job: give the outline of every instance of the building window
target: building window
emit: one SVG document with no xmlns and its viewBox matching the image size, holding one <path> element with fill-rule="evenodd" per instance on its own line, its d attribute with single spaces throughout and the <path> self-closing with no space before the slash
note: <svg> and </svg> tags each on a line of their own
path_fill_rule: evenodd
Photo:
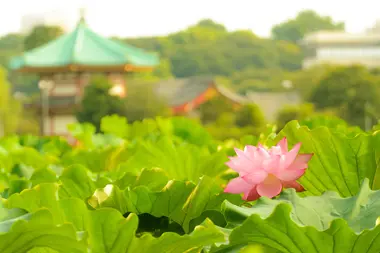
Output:
<svg viewBox="0 0 380 253">
<path fill-rule="evenodd" d="M 339 58 L 343 59 L 362 58 L 380 58 L 380 47 L 368 47 L 358 48 L 360 47 L 354 48 L 336 48 L 338 47 L 332 48 L 325 47 L 317 50 L 317 57 L 320 58 Z"/>
</svg>

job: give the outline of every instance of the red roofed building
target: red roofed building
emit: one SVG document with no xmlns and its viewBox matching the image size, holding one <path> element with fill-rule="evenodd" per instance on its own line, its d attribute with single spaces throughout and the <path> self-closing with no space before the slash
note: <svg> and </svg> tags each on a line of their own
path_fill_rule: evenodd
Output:
<svg viewBox="0 0 380 253">
<path fill-rule="evenodd" d="M 157 95 L 164 98 L 172 109 L 173 114 L 185 114 L 194 110 L 207 101 L 215 96 L 221 95 L 227 98 L 232 102 L 236 104 L 243 104 L 248 102 L 247 100 L 223 87 L 218 85 L 213 77 L 205 76 L 196 76 L 187 78 L 171 79 L 159 82 L 155 84 L 155 90 Z"/>
</svg>

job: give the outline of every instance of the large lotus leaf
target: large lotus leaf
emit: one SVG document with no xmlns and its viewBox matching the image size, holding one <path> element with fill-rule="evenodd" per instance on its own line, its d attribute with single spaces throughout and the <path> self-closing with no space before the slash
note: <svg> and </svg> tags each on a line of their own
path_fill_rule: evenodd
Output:
<svg viewBox="0 0 380 253">
<path fill-rule="evenodd" d="M 13 159 L 10 155 L 8 150 L 4 147 L 0 145 L 0 167 L 5 169 L 6 171 L 10 171 L 13 165 L 14 164 Z"/>
<path fill-rule="evenodd" d="M 54 251 L 48 251 L 46 252 L 73 253 L 83 253 L 87 252 L 86 242 L 78 240 L 76 231 L 71 224 L 67 224 L 57 225 L 54 220 L 52 215 L 47 209 L 43 209 L 31 214 L 27 214 L 13 219 L 0 222 L 0 252 L 5 253 L 20 253 L 35 252 L 33 248 L 47 248 Z"/>
<path fill-rule="evenodd" d="M 84 166 L 78 165 L 75 165 L 65 168 L 60 178 L 62 184 L 59 189 L 59 196 L 62 198 L 66 198 L 70 197 L 79 198 L 84 200 L 91 196 L 97 187 L 95 182 L 90 178 L 90 173 Z"/>
<path fill-rule="evenodd" d="M 119 164 L 127 159 L 127 157 L 125 153 L 127 149 L 124 144 L 113 146 L 105 146 L 100 148 L 92 149 L 75 149 L 71 152 L 67 152 L 62 158 L 61 161 L 64 166 L 69 166 L 73 165 L 80 164 L 84 166 L 94 172 L 97 172 L 114 170 Z"/>
<path fill-rule="evenodd" d="M 217 177 L 227 169 L 224 163 L 228 160 L 226 154 L 223 152 L 218 152 L 212 153 L 205 147 L 200 147 L 190 144 L 183 143 L 180 145 L 175 145 L 172 138 L 163 135 L 158 142 L 141 141 L 137 150 L 128 161 L 126 166 L 127 166 L 131 169 L 151 168 L 156 167 L 164 169 L 170 178 L 178 180 L 189 180 L 193 182 L 197 182 L 199 178 L 204 175 L 215 177 Z"/>
<path fill-rule="evenodd" d="M 92 148 L 94 144 L 93 143 L 93 135 L 95 134 L 96 130 L 96 129 L 92 124 L 88 123 L 74 123 L 67 126 L 68 131 L 70 132 L 73 137 L 80 141 L 80 145 L 87 148 Z"/>
<path fill-rule="evenodd" d="M 37 248 L 33 248 L 33 249 L 28 251 L 27 253 L 59 253 L 59 252 L 50 248 L 46 247 L 35 247 Z"/>
<path fill-rule="evenodd" d="M 141 121 L 136 121 L 129 125 L 129 136 L 132 140 L 133 139 L 143 138 L 152 134 L 152 133 L 156 134 L 157 132 L 157 124 L 155 120 L 148 118 L 145 119 Z"/>
<path fill-rule="evenodd" d="M 34 172 L 31 177 L 30 180 L 33 186 L 35 186 L 41 183 L 53 183 L 57 181 L 58 180 L 57 175 L 51 168 L 44 168 L 46 169 L 42 169 L 35 171 Z"/>
<path fill-rule="evenodd" d="M 60 198 L 78 198 L 85 200 L 92 196 L 96 189 L 104 187 L 112 181 L 108 178 L 97 175 L 96 182 L 94 179 L 96 175 L 89 171 L 83 165 L 73 165 L 64 169 L 62 174 L 59 179 L 61 182 L 59 189 L 59 194 Z M 154 169 L 145 169 L 140 173 L 136 173 L 128 172 L 114 182 L 120 189 L 124 189 L 128 187 L 135 187 L 141 185 L 143 185 L 153 190 L 156 189 L 162 189 L 162 187 L 166 185 L 168 178 L 164 170 L 152 168 Z"/>
<path fill-rule="evenodd" d="M 125 117 L 121 117 L 115 114 L 113 115 L 107 116 L 102 118 L 100 127 L 102 132 L 115 135 L 122 138 L 127 136 L 128 134 L 128 125 L 127 120 Z"/>
<path fill-rule="evenodd" d="M 283 137 L 286 136 L 291 146 L 299 142 L 303 143 L 302 144 L 300 153 L 313 153 L 315 154 L 309 163 L 309 167 L 306 171 L 305 175 L 298 180 L 304 187 L 309 195 L 319 195 L 327 190 L 335 191 L 344 197 L 352 196 L 356 194 L 360 188 L 360 184 L 364 178 L 369 178 L 371 189 L 380 189 L 380 133 L 372 135 L 364 134 L 360 134 L 352 138 L 347 137 L 346 135 L 325 127 L 321 127 L 310 130 L 306 126 L 300 127 L 296 121 L 292 121 L 279 134 L 277 141 Z M 268 145 L 273 145 L 273 142 Z"/>
<path fill-rule="evenodd" d="M 235 228 L 230 232 L 229 241 L 229 246 L 233 246 L 251 243 L 260 243 L 287 253 L 316 253 L 320 252 L 343 253 L 349 252 L 356 253 L 364 253 L 368 252 L 375 253 L 380 252 L 380 226 L 376 226 L 376 221 L 380 214 L 380 191 L 373 191 L 369 189 L 368 180 L 365 180 L 357 196 L 342 199 L 336 192 L 327 192 L 320 196 L 312 196 L 300 198 L 293 189 L 286 190 L 277 200 L 262 198 L 251 208 L 239 207 L 227 202 L 224 206 L 224 212 L 227 218 Z"/>
<path fill-rule="evenodd" d="M 0 225 L 0 232 L 5 230 L 6 231 L 8 230 L 6 229 L 5 228 L 5 224 L 9 224 L 9 220 L 12 220 L 16 218 L 25 215 L 27 212 L 25 210 L 18 208 L 14 208 L 10 209 L 6 208 L 3 207 L 3 203 L 0 197 L 0 223 L 2 226 Z M 8 222 L 4 222 L 7 221 L 8 219 Z"/>
<path fill-rule="evenodd" d="M 124 214 L 130 212 L 138 214 L 143 214 L 147 213 L 156 217 L 167 217 L 174 221 L 182 226 L 186 233 L 194 227 L 194 223 L 191 223 L 192 220 L 200 217 L 204 218 L 198 222 L 202 222 L 207 216 L 215 221 L 221 221 L 225 223 L 223 215 L 221 215 L 220 210 L 221 203 L 226 199 L 238 204 L 242 202 L 239 195 L 233 195 L 221 193 L 221 189 L 210 177 L 203 177 L 196 185 L 187 181 L 170 181 L 159 191 L 153 191 L 148 187 L 141 185 L 134 188 L 128 188 L 123 191 L 113 185 L 109 185 L 104 188 L 97 191 L 89 202 L 94 208 L 103 207 L 112 207 Z"/>
<path fill-rule="evenodd" d="M 33 248 L 33 249 L 28 251 L 27 253 L 59 253 L 59 252 L 47 247 L 35 247 L 37 248 Z"/>
<path fill-rule="evenodd" d="M 8 208 L 20 208 L 32 213 L 44 208 L 48 209 L 52 215 L 56 224 L 61 224 L 65 222 L 71 222 L 79 232 L 85 228 L 87 206 L 83 201 L 77 198 L 71 198 L 59 199 L 58 188 L 59 190 L 59 185 L 52 183 L 44 183 L 33 188 L 22 192 L 11 195 L 7 200 L 4 200 L 4 205 Z"/>
<path fill-rule="evenodd" d="M 323 115 L 318 115 L 318 114 L 303 120 L 299 122 L 301 126 L 302 125 L 306 126 L 310 129 L 312 129 L 320 127 L 327 127 L 329 128 L 353 137 L 360 133 L 363 133 L 363 130 L 360 129 L 360 127 L 354 127 L 347 124 L 347 122 L 340 118 L 336 117 Z"/>
<path fill-rule="evenodd" d="M 93 253 L 133 253 L 137 252 L 154 253 L 199 252 L 202 247 L 215 243 L 224 241 L 224 234 L 217 229 L 211 222 L 207 221 L 196 227 L 192 234 L 181 236 L 174 233 L 164 233 L 160 238 L 153 238 L 150 234 L 146 234 L 139 238 L 134 237 L 138 226 L 138 218 L 135 214 L 131 214 L 125 219 L 117 210 L 106 208 L 90 212 L 90 216 L 91 224 L 89 230 L 89 236 L 90 246 Z"/>
<path fill-rule="evenodd" d="M 12 195 L 12 194 L 16 193 L 20 193 L 22 190 L 30 188 L 31 184 L 29 180 L 23 179 L 14 179 L 9 181 L 8 189 L 6 189 L 6 194 L 3 194 L 3 197 Z"/>
<path fill-rule="evenodd" d="M 188 118 L 182 117 L 175 117 L 168 119 L 158 118 L 155 119 L 159 128 L 163 133 L 170 134 L 181 138 L 182 141 L 188 142 L 197 145 L 201 146 L 209 144 L 212 140 L 211 135 L 207 131 L 202 125 L 195 121 Z"/>
<path fill-rule="evenodd" d="M 5 169 L 9 170 L 18 164 L 23 164 L 31 167 L 37 169 L 41 168 L 45 168 L 49 163 L 57 163 L 57 158 L 51 155 L 46 154 L 42 154 L 34 148 L 20 145 L 18 136 L 12 136 L 1 140 L 0 147 L 0 163 Z"/>
<path fill-rule="evenodd" d="M 115 181 L 115 185 L 117 185 L 122 191 L 128 187 L 133 188 L 139 186 L 144 186 L 148 188 L 153 191 L 158 191 L 162 189 L 166 185 L 169 180 L 167 174 L 164 170 L 158 168 L 154 168 L 150 169 L 144 169 L 139 173 L 126 172 L 121 178 Z"/>
<path fill-rule="evenodd" d="M 45 168 L 48 164 L 53 164 L 57 162 L 57 158 L 51 155 L 43 155 L 33 148 L 27 147 L 23 147 L 18 149 L 11 151 L 11 155 L 15 164 L 21 163 L 32 167 L 37 169 L 41 168 Z"/>
</svg>

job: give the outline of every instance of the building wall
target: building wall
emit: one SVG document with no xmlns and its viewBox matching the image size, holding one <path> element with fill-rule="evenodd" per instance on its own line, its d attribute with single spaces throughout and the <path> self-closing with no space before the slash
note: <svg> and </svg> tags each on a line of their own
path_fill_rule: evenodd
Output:
<svg viewBox="0 0 380 253">
<path fill-rule="evenodd" d="M 250 92 L 246 95 L 250 101 L 258 105 L 261 109 L 267 121 L 271 121 L 272 122 L 276 120 L 277 114 L 284 106 L 289 105 L 297 105 L 302 102 L 301 98 L 298 93 L 294 92 Z"/>
<path fill-rule="evenodd" d="M 371 67 L 380 67 L 380 35 L 371 33 L 363 34 L 353 34 L 338 32 L 333 32 L 319 32 L 308 35 L 305 38 L 301 43 L 305 53 L 305 58 L 303 64 L 304 69 L 320 64 L 331 64 L 346 65 L 359 64 Z"/>
<path fill-rule="evenodd" d="M 68 133 L 67 127 L 69 124 L 76 123 L 77 121 L 74 115 L 54 115 L 53 118 L 54 135 L 67 135 Z"/>
<path fill-rule="evenodd" d="M 58 135 L 67 136 L 68 134 L 67 125 L 69 124 L 76 123 L 77 121 L 74 114 L 70 114 L 72 115 L 51 115 L 44 120 L 44 134 L 47 135 Z"/>
<path fill-rule="evenodd" d="M 310 68 L 316 65 L 330 64 L 335 65 L 353 65 L 357 64 L 372 68 L 380 67 L 380 59 L 328 59 L 312 58 L 308 58 L 303 61 L 303 68 L 306 69 Z"/>
<path fill-rule="evenodd" d="M 57 135 L 68 136 L 69 134 L 66 125 L 77 122 L 76 121 L 73 109 L 64 110 L 63 113 L 61 109 L 69 106 L 58 101 L 64 101 L 68 98 L 73 98 L 68 101 L 75 101 L 75 105 L 71 104 L 69 108 L 72 108 L 81 101 L 85 87 L 90 84 L 89 83 L 92 74 L 86 73 L 82 73 L 79 75 L 75 73 L 58 73 L 51 76 L 43 76 L 42 78 L 49 80 L 53 80 L 54 85 L 49 95 L 49 101 L 51 101 L 49 107 L 51 111 L 50 116 L 44 120 L 44 135 Z M 121 89 L 116 89 L 117 96 L 125 96 L 126 91 L 124 87 L 125 87 L 124 75 L 120 74 L 110 74 L 108 76 L 114 86 Z"/>
<path fill-rule="evenodd" d="M 314 65 L 323 64 L 333 64 L 344 65 L 359 64 L 364 65 L 370 67 L 380 67 L 380 46 L 353 46 L 349 47 L 329 46 L 321 46 L 314 49 L 314 54 L 310 54 L 304 59 L 303 66 L 304 68 L 308 68 Z"/>
</svg>

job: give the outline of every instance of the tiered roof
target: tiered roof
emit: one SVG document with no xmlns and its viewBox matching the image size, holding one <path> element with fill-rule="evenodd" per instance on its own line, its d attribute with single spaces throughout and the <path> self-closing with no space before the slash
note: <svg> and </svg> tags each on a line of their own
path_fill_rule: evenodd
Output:
<svg viewBox="0 0 380 253">
<path fill-rule="evenodd" d="M 20 71 L 33 72 L 88 71 L 133 71 L 150 69 L 159 64 L 159 59 L 157 55 L 153 53 L 149 53 L 141 49 L 110 39 L 102 37 L 89 29 L 83 19 L 78 24 L 75 30 L 56 39 L 47 44 L 27 52 L 20 56 L 13 59 L 10 64 L 11 69 Z"/>
</svg>

